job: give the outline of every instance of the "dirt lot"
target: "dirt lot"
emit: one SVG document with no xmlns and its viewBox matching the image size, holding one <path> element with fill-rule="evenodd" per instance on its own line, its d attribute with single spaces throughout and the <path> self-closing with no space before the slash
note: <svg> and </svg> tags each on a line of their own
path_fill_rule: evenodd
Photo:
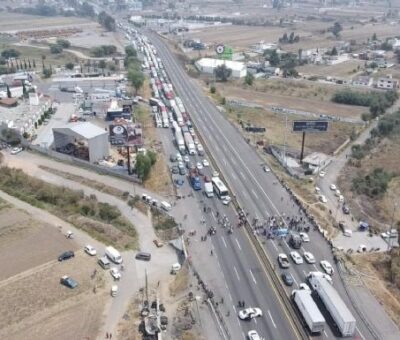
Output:
<svg viewBox="0 0 400 340">
<path fill-rule="evenodd" d="M 296 86 L 291 86 L 283 82 L 282 84 L 277 86 L 275 90 L 270 86 L 266 92 L 256 91 L 251 88 L 245 88 L 233 86 L 229 84 L 217 84 L 217 90 L 228 99 L 240 99 L 261 105 L 265 107 L 274 106 L 299 110 L 313 113 L 331 115 L 342 117 L 360 118 L 361 114 L 368 109 L 361 107 L 338 104 L 328 101 L 332 88 L 321 86 L 319 90 L 315 84 L 315 90 L 306 89 L 303 91 L 298 90 L 304 85 L 298 82 Z M 301 96 L 296 98 L 296 94 Z M 279 94 L 283 92 L 284 94 Z"/>
<path fill-rule="evenodd" d="M 88 20 L 83 18 L 73 17 L 46 17 L 27 15 L 15 13 L 0 12 L 0 32 L 5 32 L 24 31 L 34 29 L 52 29 L 69 26 L 79 27 L 94 24 Z"/>
<path fill-rule="evenodd" d="M 103 273 L 98 273 L 96 277 L 91 280 L 91 275 L 96 266 L 95 259 L 88 256 L 81 251 L 76 252 L 75 259 L 60 263 L 56 259 L 61 252 L 69 249 L 77 250 L 78 246 L 71 240 L 67 240 L 55 227 L 34 220 L 31 216 L 24 212 L 11 207 L 0 209 L 0 255 L 4 261 L 0 275 L 0 298 L 2 302 L 0 308 L 0 338 L 5 339 L 81 339 L 87 337 L 94 338 L 100 325 L 102 311 L 108 294 L 105 289 L 105 278 Z M 74 291 L 59 284 L 61 275 L 69 275 L 78 281 L 79 286 Z M 92 292 L 95 283 L 97 287 L 97 294 Z"/>
<path fill-rule="evenodd" d="M 364 65 L 364 61 L 360 60 L 351 60 L 335 65 L 314 65 L 312 64 L 301 66 L 296 67 L 296 70 L 301 74 L 323 76 L 328 76 L 341 77 L 346 79 L 348 78 L 352 78 L 356 76 L 358 71 L 359 66 L 361 70 Z"/>
</svg>

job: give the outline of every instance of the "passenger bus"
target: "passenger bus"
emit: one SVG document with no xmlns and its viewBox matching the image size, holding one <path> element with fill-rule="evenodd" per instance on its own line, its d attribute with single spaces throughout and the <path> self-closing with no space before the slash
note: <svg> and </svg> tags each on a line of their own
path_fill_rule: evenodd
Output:
<svg viewBox="0 0 400 340">
<path fill-rule="evenodd" d="M 212 180 L 213 187 L 215 192 L 220 199 L 223 200 L 227 197 L 229 196 L 228 190 L 224 183 L 223 183 L 219 177 L 213 177 Z"/>
</svg>

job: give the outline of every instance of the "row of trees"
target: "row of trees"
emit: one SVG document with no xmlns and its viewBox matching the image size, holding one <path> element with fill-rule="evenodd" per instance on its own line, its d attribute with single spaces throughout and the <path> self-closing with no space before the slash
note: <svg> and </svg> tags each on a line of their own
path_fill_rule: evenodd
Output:
<svg viewBox="0 0 400 340">
<path fill-rule="evenodd" d="M 99 14 L 98 18 L 98 22 L 105 28 L 109 31 L 114 31 L 116 30 L 116 26 L 115 19 L 104 11 L 103 11 Z"/>
<path fill-rule="evenodd" d="M 100 45 L 102 46 L 98 46 L 91 49 L 91 52 L 92 56 L 100 58 L 103 57 L 111 56 L 117 52 L 117 50 L 116 46 L 112 45 Z"/>
<path fill-rule="evenodd" d="M 386 91 L 385 93 L 373 92 L 373 91 L 366 93 L 357 92 L 346 89 L 336 92 L 332 98 L 332 101 L 342 104 L 365 106 L 369 107 L 370 111 L 370 115 L 364 115 L 363 118 L 364 120 L 368 120 L 376 117 L 384 113 L 387 108 L 391 107 L 398 98 L 398 93 L 395 91 Z"/>
<path fill-rule="evenodd" d="M 137 155 L 136 160 L 135 169 L 136 173 L 140 179 L 145 180 L 149 177 L 152 166 L 156 163 L 157 157 L 156 153 L 152 151 L 147 151 L 145 154 L 141 153 Z"/>
<path fill-rule="evenodd" d="M 125 57 L 124 64 L 128 71 L 127 77 L 130 82 L 135 89 L 135 93 L 137 94 L 138 90 L 143 86 L 144 82 L 144 75 L 141 69 L 141 63 L 139 59 L 137 57 L 137 53 L 135 49 L 131 46 L 127 46 L 125 49 Z"/>
<path fill-rule="evenodd" d="M 279 42 L 283 44 L 289 44 L 298 43 L 300 40 L 299 34 L 295 36 L 294 32 L 291 32 L 289 36 L 288 36 L 287 32 L 286 34 L 285 32 L 281 38 L 279 38 Z"/>
<path fill-rule="evenodd" d="M 57 39 L 56 43 L 50 45 L 50 52 L 53 54 L 58 54 L 62 53 L 64 48 L 69 48 L 71 45 L 69 41 L 64 39 Z"/>
</svg>

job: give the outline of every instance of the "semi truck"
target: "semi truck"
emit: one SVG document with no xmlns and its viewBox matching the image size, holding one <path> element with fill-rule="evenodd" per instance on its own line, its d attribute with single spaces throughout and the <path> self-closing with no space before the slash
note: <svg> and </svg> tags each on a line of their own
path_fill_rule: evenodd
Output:
<svg viewBox="0 0 400 340">
<path fill-rule="evenodd" d="M 307 290 L 293 290 L 292 295 L 292 299 L 300 313 L 311 333 L 321 333 L 324 329 L 326 323 L 325 319 L 321 313 L 311 295 L 311 291 Z"/>
<path fill-rule="evenodd" d="M 354 335 L 356 328 L 356 320 L 347 307 L 334 287 L 324 277 L 320 276 L 310 276 L 309 281 L 313 290 L 316 292 L 334 321 L 342 336 L 345 337 L 349 337 Z"/>
<path fill-rule="evenodd" d="M 109 246 L 105 248 L 105 255 L 113 262 L 117 264 L 121 264 L 122 262 L 122 258 L 120 254 L 114 247 L 110 246 Z"/>
<path fill-rule="evenodd" d="M 177 147 L 181 153 L 185 153 L 186 148 L 185 147 L 185 142 L 180 128 L 178 127 L 176 127 L 175 130 L 175 139 Z"/>
<path fill-rule="evenodd" d="M 194 155 L 196 154 L 196 150 L 194 142 L 192 137 L 190 133 L 188 132 L 184 132 L 184 138 L 185 142 L 188 152 L 190 155 Z"/>
</svg>

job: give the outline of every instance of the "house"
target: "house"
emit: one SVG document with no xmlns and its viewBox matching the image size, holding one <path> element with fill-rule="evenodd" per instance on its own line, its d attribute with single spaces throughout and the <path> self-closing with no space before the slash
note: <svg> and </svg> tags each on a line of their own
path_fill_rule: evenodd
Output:
<svg viewBox="0 0 400 340">
<path fill-rule="evenodd" d="M 399 87 L 399 83 L 398 80 L 395 80 L 391 77 L 393 76 L 390 76 L 386 77 L 378 78 L 376 85 L 377 88 L 381 89 L 390 90 L 394 90 L 398 88 Z"/>
<path fill-rule="evenodd" d="M 340 55 L 328 56 L 324 56 L 324 61 L 326 65 L 335 65 L 349 60 L 349 55 L 346 53 L 344 53 Z"/>
<path fill-rule="evenodd" d="M 195 62 L 195 65 L 199 71 L 205 74 L 209 74 L 213 75 L 215 70 L 219 66 L 224 65 L 228 68 L 232 70 L 231 76 L 234 78 L 240 78 L 245 77 L 247 73 L 247 69 L 246 65 L 242 62 L 233 61 L 208 58 L 203 58 Z"/>
<path fill-rule="evenodd" d="M 260 42 L 255 44 L 250 47 L 252 51 L 259 54 L 263 54 L 266 50 L 275 50 L 278 48 L 277 44 L 273 43 L 265 43 L 264 41 L 260 41 Z"/>
<path fill-rule="evenodd" d="M 281 73 L 281 69 L 279 67 L 269 66 L 264 66 L 263 70 L 267 76 L 279 76 Z"/>
<path fill-rule="evenodd" d="M 356 77 L 352 82 L 352 85 L 356 86 L 371 87 L 373 84 L 373 78 L 368 76 L 358 76 L 360 77 Z"/>
</svg>

